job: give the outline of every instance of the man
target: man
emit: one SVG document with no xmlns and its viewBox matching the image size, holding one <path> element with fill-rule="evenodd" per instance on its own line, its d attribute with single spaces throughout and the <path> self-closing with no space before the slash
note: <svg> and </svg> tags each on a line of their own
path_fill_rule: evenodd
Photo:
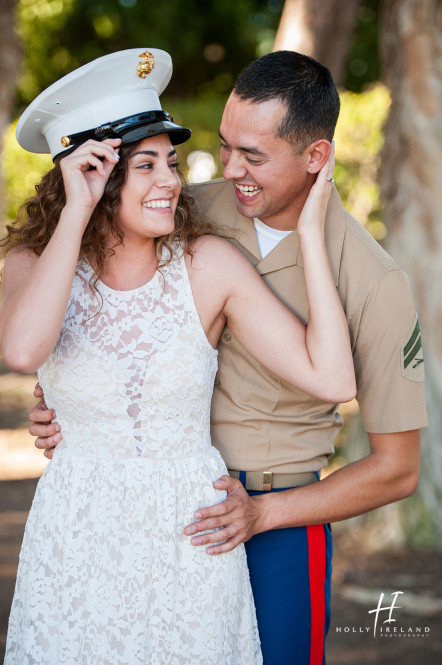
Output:
<svg viewBox="0 0 442 665">
<path fill-rule="evenodd" d="M 336 283 L 347 317 L 353 346 L 359 405 L 370 443 L 370 454 L 316 482 L 333 449 L 333 440 L 341 424 L 336 405 L 319 401 L 284 383 L 253 360 L 226 327 L 219 348 L 219 371 L 214 393 L 212 414 L 213 440 L 223 455 L 231 475 L 216 482 L 215 487 L 227 490 L 228 498 L 223 503 L 195 511 L 195 522 L 184 530 L 195 546 L 207 546 L 209 554 L 220 554 L 245 542 L 256 605 L 265 665 L 288 663 L 318 665 L 324 662 L 324 642 L 328 627 L 331 565 L 331 537 L 328 523 L 345 519 L 407 496 L 415 490 L 419 473 L 419 428 L 426 425 L 422 354 L 419 328 L 406 276 L 360 225 L 344 210 L 335 189 L 329 203 L 326 224 L 326 243 Z M 308 315 L 302 260 L 296 228 L 299 214 L 318 173 L 328 157 L 339 110 L 339 97 L 328 70 L 312 59 L 293 52 L 281 51 L 264 56 L 250 65 L 238 79 L 226 105 L 220 128 L 223 179 L 192 187 L 206 217 L 220 226 L 262 275 L 274 292 L 308 324 Z M 55 424 L 30 426 L 31 434 L 39 436 L 35 445 L 50 450 L 61 436 Z M 52 420 L 52 412 L 44 412 L 44 402 L 29 415 L 35 423 Z M 222 527 L 222 543 L 218 531 L 205 532 Z"/>
</svg>

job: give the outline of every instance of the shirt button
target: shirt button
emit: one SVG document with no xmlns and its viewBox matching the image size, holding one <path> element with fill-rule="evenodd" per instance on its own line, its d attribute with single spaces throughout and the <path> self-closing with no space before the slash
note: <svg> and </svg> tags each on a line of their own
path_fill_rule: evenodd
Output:
<svg viewBox="0 0 442 665">
<path fill-rule="evenodd" d="M 232 338 L 230 333 L 224 333 L 223 335 L 223 339 L 226 343 L 227 342 L 231 341 Z"/>
</svg>

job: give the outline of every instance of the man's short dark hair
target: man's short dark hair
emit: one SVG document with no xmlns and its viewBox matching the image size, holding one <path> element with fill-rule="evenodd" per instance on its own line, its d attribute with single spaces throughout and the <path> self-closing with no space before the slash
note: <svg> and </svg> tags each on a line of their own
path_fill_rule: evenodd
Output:
<svg viewBox="0 0 442 665">
<path fill-rule="evenodd" d="M 266 55 L 251 63 L 239 76 L 233 87 L 233 93 L 245 102 L 258 103 L 274 99 L 278 100 L 286 106 L 287 111 L 275 133 L 279 137 L 291 143 L 296 152 L 302 152 L 310 143 L 321 138 L 332 140 L 340 109 L 339 95 L 329 70 L 325 66 L 308 56 L 292 51 L 277 51 Z"/>
</svg>

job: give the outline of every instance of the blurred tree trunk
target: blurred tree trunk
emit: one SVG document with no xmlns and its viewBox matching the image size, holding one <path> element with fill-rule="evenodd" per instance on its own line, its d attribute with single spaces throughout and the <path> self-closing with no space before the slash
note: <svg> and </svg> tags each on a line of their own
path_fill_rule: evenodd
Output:
<svg viewBox="0 0 442 665">
<path fill-rule="evenodd" d="M 420 320 L 424 343 L 428 411 L 430 419 L 430 427 L 422 433 L 423 447 L 422 466 L 417 521 L 436 542 L 442 545 L 442 522 L 439 515 L 442 502 L 442 302 L 441 294 L 442 274 L 442 2 L 438 0 L 384 0 L 382 16 L 381 49 L 385 81 L 391 90 L 392 102 L 390 113 L 385 129 L 385 142 L 382 157 L 381 192 L 385 205 L 385 220 L 388 228 L 387 249 L 409 275 Z"/>
<path fill-rule="evenodd" d="M 0 42 L 0 160 L 3 147 L 3 135 L 10 121 L 13 112 L 15 96 L 15 89 L 20 61 L 19 39 L 15 31 L 15 24 L 14 15 L 16 4 L 16 0 L 0 0 L 0 33 L 1 37 Z M 3 202 L 4 200 L 2 179 L 0 174 L 0 222 L 2 222 L 4 217 Z"/>
<path fill-rule="evenodd" d="M 285 0 L 280 23 L 276 36 L 273 50 L 293 50 L 311 56 L 329 68 L 336 84 L 340 85 L 344 76 L 350 44 L 353 36 L 360 0 L 295 0 Z"/>
</svg>

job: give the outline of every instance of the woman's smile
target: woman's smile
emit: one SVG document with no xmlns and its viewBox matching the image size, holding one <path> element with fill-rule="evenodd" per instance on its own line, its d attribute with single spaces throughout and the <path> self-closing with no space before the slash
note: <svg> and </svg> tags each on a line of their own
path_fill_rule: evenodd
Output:
<svg viewBox="0 0 442 665">
<path fill-rule="evenodd" d="M 166 209 L 171 210 L 171 199 L 156 199 L 158 200 L 153 200 L 147 201 L 142 203 L 143 207 L 149 208 L 152 209 Z"/>
</svg>

